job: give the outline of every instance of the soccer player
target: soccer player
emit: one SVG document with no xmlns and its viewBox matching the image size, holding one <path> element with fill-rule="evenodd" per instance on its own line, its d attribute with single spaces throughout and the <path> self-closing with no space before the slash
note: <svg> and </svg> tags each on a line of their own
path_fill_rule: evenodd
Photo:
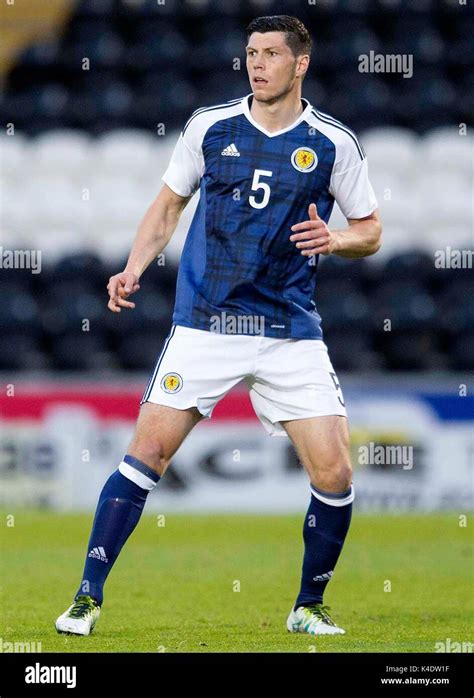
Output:
<svg viewBox="0 0 474 698">
<path fill-rule="evenodd" d="M 116 313 L 136 307 L 128 298 L 138 291 L 141 274 L 165 248 L 188 201 L 199 188 L 201 196 L 182 253 L 172 325 L 143 396 L 135 433 L 120 467 L 109 477 L 100 495 L 90 537 L 82 580 L 71 607 L 56 620 L 57 631 L 88 636 L 100 615 L 104 583 L 123 546 L 138 523 L 149 492 L 158 485 L 178 447 L 201 418 L 209 418 L 217 402 L 244 378 L 256 413 L 270 435 L 289 435 L 310 480 L 310 502 L 303 528 L 304 550 L 301 586 L 287 620 L 288 631 L 315 634 L 343 634 L 323 604 L 323 594 L 337 564 L 350 523 L 354 496 L 346 409 L 341 388 L 329 358 L 313 298 L 319 254 L 356 258 L 374 254 L 380 247 L 381 228 L 376 199 L 368 177 L 366 154 L 352 130 L 301 97 L 302 83 L 310 62 L 311 38 L 301 21 L 287 15 L 257 18 L 248 26 L 247 67 L 252 93 L 245 97 L 195 111 L 183 128 L 163 179 L 164 185 L 139 226 L 125 270 L 109 279 L 109 309 Z M 347 220 L 346 229 L 330 230 L 327 225 L 335 199 Z"/>
</svg>

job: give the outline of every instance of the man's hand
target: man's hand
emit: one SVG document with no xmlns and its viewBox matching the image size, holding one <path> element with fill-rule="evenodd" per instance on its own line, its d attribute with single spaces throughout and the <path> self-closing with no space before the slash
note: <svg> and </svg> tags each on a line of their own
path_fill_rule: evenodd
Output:
<svg viewBox="0 0 474 698">
<path fill-rule="evenodd" d="M 113 312 L 117 313 L 121 312 L 121 307 L 134 309 L 135 303 L 124 300 L 131 294 L 139 290 L 138 278 L 134 273 L 125 271 L 110 277 L 107 287 L 110 299 L 108 303 L 108 308 Z"/>
<path fill-rule="evenodd" d="M 329 229 L 327 225 L 318 215 L 316 205 L 311 203 L 308 210 L 309 220 L 294 225 L 290 228 L 295 233 L 290 236 L 290 241 L 295 242 L 297 248 L 301 249 L 301 254 L 305 256 L 310 256 L 318 254 L 328 255 L 334 251 L 336 243 L 336 237 Z"/>
</svg>

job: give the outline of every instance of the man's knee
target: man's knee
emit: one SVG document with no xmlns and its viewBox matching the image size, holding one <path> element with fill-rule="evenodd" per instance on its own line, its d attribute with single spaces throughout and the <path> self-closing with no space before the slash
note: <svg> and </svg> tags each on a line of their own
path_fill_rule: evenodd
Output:
<svg viewBox="0 0 474 698">
<path fill-rule="evenodd" d="M 346 490 L 351 486 L 353 474 L 351 463 L 342 461 L 336 468 L 336 474 L 337 480 L 342 490 Z"/>
<path fill-rule="evenodd" d="M 130 444 L 127 452 L 131 455 L 138 459 L 157 472 L 160 476 L 163 475 L 169 464 L 171 459 L 167 456 L 165 446 L 161 439 L 157 435 L 147 434 L 143 434 L 137 431 Z"/>
<path fill-rule="evenodd" d="M 144 403 L 141 408 L 136 427 L 135 433 L 129 447 L 129 454 L 141 460 L 161 476 L 167 468 L 174 454 L 193 427 L 199 422 L 202 416 L 195 407 L 184 410 L 175 409 L 160 404 Z"/>
<path fill-rule="evenodd" d="M 351 486 L 353 474 L 352 467 L 349 459 L 339 459 L 325 464 L 323 466 L 315 469 L 315 484 L 322 489 L 334 492 L 342 492 L 346 490 Z"/>
</svg>

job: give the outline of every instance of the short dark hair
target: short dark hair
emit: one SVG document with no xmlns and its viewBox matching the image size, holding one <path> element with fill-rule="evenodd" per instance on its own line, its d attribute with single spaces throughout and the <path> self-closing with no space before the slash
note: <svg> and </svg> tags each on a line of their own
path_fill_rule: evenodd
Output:
<svg viewBox="0 0 474 698">
<path fill-rule="evenodd" d="M 312 41 L 309 33 L 304 24 L 298 18 L 286 15 L 269 16 L 259 17 L 251 21 L 247 27 L 247 37 L 249 38 L 252 33 L 257 32 L 261 33 L 272 32 L 281 32 L 285 33 L 285 40 L 295 57 L 301 55 L 306 54 L 310 55 L 312 46 Z"/>
</svg>

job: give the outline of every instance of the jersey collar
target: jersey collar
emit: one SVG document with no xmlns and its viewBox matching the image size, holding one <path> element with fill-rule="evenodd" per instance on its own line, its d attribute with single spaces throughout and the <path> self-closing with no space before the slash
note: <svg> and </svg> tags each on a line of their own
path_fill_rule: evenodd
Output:
<svg viewBox="0 0 474 698">
<path fill-rule="evenodd" d="M 249 105 L 250 97 L 254 97 L 252 92 L 243 98 L 243 113 L 251 124 L 257 129 L 266 135 L 266 136 L 271 138 L 280 135 L 289 131 L 296 127 L 308 115 L 312 108 L 312 106 L 306 98 L 301 98 L 304 105 L 305 105 L 303 111 L 299 116 L 296 121 L 285 128 L 274 132 L 269 132 L 254 119 L 251 114 Z"/>
</svg>

